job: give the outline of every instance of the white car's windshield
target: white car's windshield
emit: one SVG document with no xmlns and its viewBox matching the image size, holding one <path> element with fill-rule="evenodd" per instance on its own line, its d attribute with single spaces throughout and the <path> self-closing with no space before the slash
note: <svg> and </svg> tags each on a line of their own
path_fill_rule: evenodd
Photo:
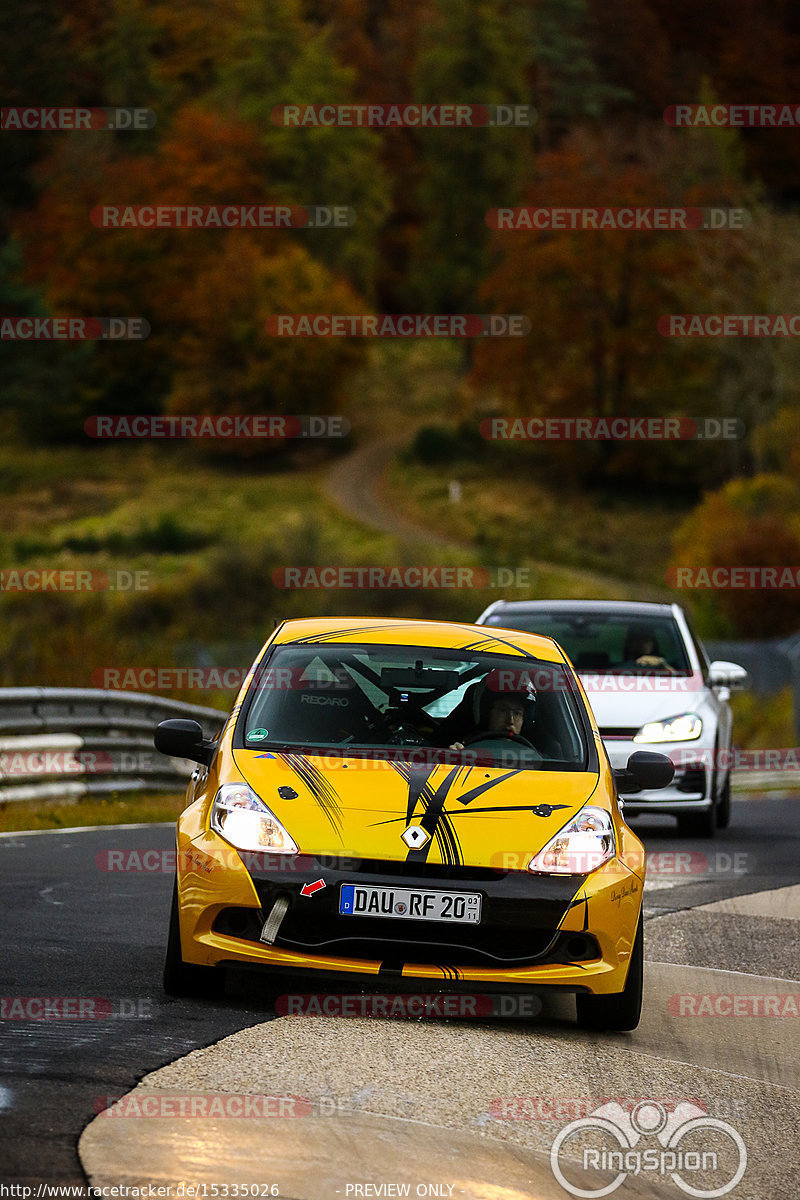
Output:
<svg viewBox="0 0 800 1200">
<path fill-rule="evenodd" d="M 561 645 L 579 672 L 596 673 L 654 673 L 689 675 L 691 671 L 682 637 L 674 619 L 670 616 L 634 616 L 618 613 L 593 613 L 579 610 L 571 611 L 560 610 L 557 614 L 536 611 L 500 612 L 491 614 L 486 624 L 519 629 L 552 637 Z"/>
</svg>

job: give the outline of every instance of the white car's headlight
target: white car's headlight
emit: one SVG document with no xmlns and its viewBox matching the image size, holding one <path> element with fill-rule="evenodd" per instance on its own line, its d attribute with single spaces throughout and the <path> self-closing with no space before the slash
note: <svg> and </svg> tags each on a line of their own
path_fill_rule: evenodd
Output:
<svg viewBox="0 0 800 1200">
<path fill-rule="evenodd" d="M 586 806 L 560 830 L 530 862 L 527 869 L 533 873 L 550 874 L 586 874 L 596 869 L 616 853 L 614 829 L 610 814 L 606 810 L 593 806 Z"/>
<path fill-rule="evenodd" d="M 245 784 L 224 784 L 218 791 L 212 806 L 210 818 L 210 827 L 237 848 L 247 851 L 294 854 L 298 853 L 298 847 L 276 817 L 250 787 Z"/>
<path fill-rule="evenodd" d="M 648 722 L 641 727 L 633 739 L 635 743 L 649 743 L 692 740 L 699 738 L 702 731 L 702 719 L 695 713 L 684 713 L 659 721 Z"/>
</svg>

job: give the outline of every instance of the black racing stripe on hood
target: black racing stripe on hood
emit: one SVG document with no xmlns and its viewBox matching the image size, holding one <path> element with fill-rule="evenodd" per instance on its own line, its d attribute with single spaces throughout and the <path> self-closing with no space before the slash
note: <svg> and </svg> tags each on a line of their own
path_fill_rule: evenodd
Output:
<svg viewBox="0 0 800 1200">
<path fill-rule="evenodd" d="M 294 639 L 290 642 L 277 644 L 284 645 L 304 645 L 333 640 L 346 636 L 386 631 L 393 629 L 408 628 L 402 625 L 377 625 L 369 627 L 344 627 L 320 633 L 312 634 Z"/>
<path fill-rule="evenodd" d="M 504 638 L 486 634 L 486 635 L 471 642 L 466 642 L 459 646 L 459 650 L 482 651 L 494 649 L 497 645 L 512 649 L 516 655 L 523 655 L 527 657 L 522 649 L 516 643 Z"/>
<path fill-rule="evenodd" d="M 436 826 L 435 835 L 443 863 L 449 866 L 461 865 L 463 860 L 460 843 L 448 813 L 442 808 L 440 819 Z"/>
<path fill-rule="evenodd" d="M 426 862 L 435 836 L 443 861 L 448 865 L 461 865 L 460 845 L 451 822 L 444 809 L 445 801 L 458 773 L 458 767 L 450 772 L 436 789 L 427 800 L 426 811 L 419 824 L 431 835 L 430 840 L 421 848 L 409 851 L 406 862 Z M 424 789 L 429 794 L 428 787 Z"/>
<path fill-rule="evenodd" d="M 389 764 L 404 780 L 409 788 L 405 821 L 411 823 L 417 803 L 422 800 L 426 808 L 428 803 L 434 797 L 429 785 L 429 777 L 436 768 L 436 763 L 428 765 L 393 761 Z"/>
<path fill-rule="evenodd" d="M 469 791 L 457 797 L 459 803 L 466 806 L 479 796 L 509 779 L 521 773 L 520 769 L 512 769 L 503 775 L 487 781 Z"/>
<path fill-rule="evenodd" d="M 408 782 L 409 790 L 406 814 L 407 825 L 413 820 L 417 805 L 421 802 L 425 810 L 418 823 L 431 836 L 423 847 L 409 850 L 405 862 L 426 862 L 434 837 L 437 842 L 443 862 L 449 865 L 460 865 L 462 861 L 460 844 L 449 817 L 444 811 L 444 805 L 447 794 L 463 768 L 455 767 L 449 771 L 444 780 L 433 790 L 429 779 L 439 764 L 392 763 L 392 767 Z"/>
<path fill-rule="evenodd" d="M 279 757 L 302 781 L 320 806 L 333 830 L 341 842 L 342 825 L 339 796 L 326 777 L 311 763 L 304 756 L 288 753 L 280 753 Z"/>
<path fill-rule="evenodd" d="M 434 833 L 443 863 L 450 866 L 461 865 L 463 861 L 460 841 L 447 811 L 442 804 L 439 820 L 436 824 Z M 429 778 L 422 787 L 421 798 L 425 804 L 426 813 L 430 806 L 436 804 L 436 794 L 431 788 Z M 464 768 L 457 767 L 453 773 L 453 782 L 457 783 L 459 775 Z M 423 828 L 427 828 L 422 821 Z"/>
</svg>

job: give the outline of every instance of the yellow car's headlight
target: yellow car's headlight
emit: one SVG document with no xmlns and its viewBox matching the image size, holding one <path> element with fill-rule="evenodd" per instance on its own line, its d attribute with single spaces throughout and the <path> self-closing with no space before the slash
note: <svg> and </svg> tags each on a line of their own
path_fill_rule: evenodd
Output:
<svg viewBox="0 0 800 1200">
<path fill-rule="evenodd" d="M 218 791 L 212 806 L 210 818 L 210 827 L 238 849 L 249 851 L 294 854 L 298 852 L 297 845 L 275 816 L 250 787 L 245 784 L 224 784 Z"/>
<path fill-rule="evenodd" d="M 650 743 L 674 741 L 694 740 L 700 737 L 702 730 L 702 719 L 695 713 L 684 713 L 659 721 L 649 722 L 643 725 L 632 740 L 637 743 Z"/>
<path fill-rule="evenodd" d="M 600 866 L 616 853 L 614 829 L 610 814 L 606 810 L 593 806 L 586 806 L 566 824 L 528 864 L 528 871 L 539 874 L 587 874 Z"/>
</svg>

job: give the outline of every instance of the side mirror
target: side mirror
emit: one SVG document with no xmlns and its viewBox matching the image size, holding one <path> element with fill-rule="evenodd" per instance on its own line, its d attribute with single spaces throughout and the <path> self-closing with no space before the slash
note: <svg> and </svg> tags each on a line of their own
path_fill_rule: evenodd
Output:
<svg viewBox="0 0 800 1200">
<path fill-rule="evenodd" d="M 154 744 L 157 750 L 166 755 L 192 760 L 209 766 L 217 744 L 204 740 L 201 726 L 196 720 L 180 719 L 168 719 L 159 723 L 154 732 Z"/>
<path fill-rule="evenodd" d="M 626 767 L 622 769 L 615 769 L 613 773 L 618 790 L 624 794 L 634 794 L 644 790 L 657 790 L 668 786 L 673 780 L 675 771 L 673 763 L 667 756 L 657 752 L 647 751 L 637 751 L 630 755 Z"/>
<path fill-rule="evenodd" d="M 732 689 L 742 689 L 746 687 L 748 682 L 748 673 L 744 668 L 733 662 L 719 660 L 711 663 L 708 676 L 709 687 L 726 687 Z"/>
</svg>

